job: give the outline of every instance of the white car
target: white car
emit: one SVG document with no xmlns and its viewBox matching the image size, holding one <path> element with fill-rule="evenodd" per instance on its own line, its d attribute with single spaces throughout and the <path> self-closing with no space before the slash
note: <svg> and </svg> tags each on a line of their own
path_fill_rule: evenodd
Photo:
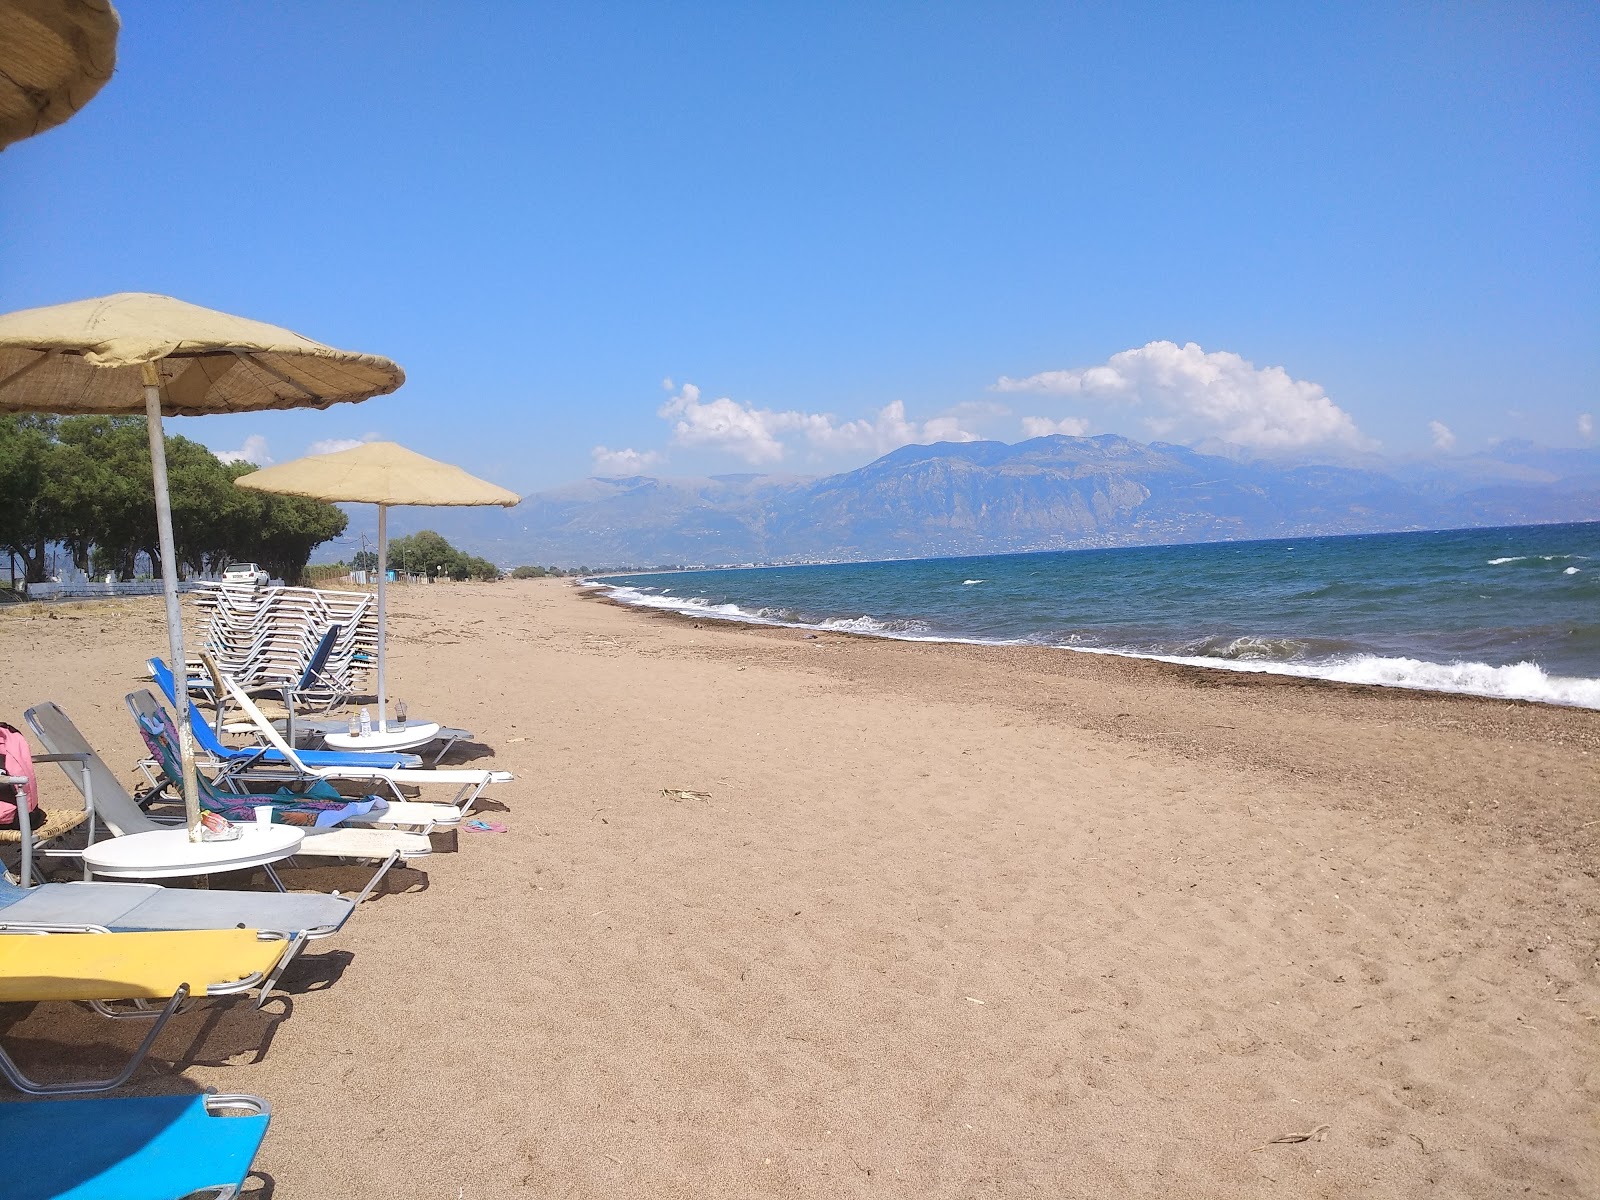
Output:
<svg viewBox="0 0 1600 1200">
<path fill-rule="evenodd" d="M 223 572 L 221 580 L 225 583 L 241 583 L 256 586 L 265 586 L 271 581 L 267 572 L 259 568 L 258 563 L 231 563 Z"/>
</svg>

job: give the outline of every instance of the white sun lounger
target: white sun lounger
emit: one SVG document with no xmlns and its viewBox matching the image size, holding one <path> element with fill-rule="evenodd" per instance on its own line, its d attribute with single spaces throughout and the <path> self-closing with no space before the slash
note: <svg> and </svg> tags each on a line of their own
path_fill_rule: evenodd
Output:
<svg viewBox="0 0 1600 1200">
<path fill-rule="evenodd" d="M 461 822 L 462 810 L 454 805 L 403 800 L 394 784 L 370 777 L 371 768 L 349 768 L 349 775 L 331 776 L 365 784 L 379 783 L 398 798 L 384 801 L 367 812 L 345 814 L 340 821 L 341 826 L 404 826 L 424 835 L 436 828 L 452 828 Z M 309 776 L 291 760 L 276 765 L 256 763 L 237 764 L 232 770 L 225 764 L 214 781 L 201 776 L 200 786 L 220 796 L 229 788 L 242 795 L 249 794 L 248 789 L 241 790 L 239 784 L 249 780 L 263 781 L 267 787 L 317 780 L 321 776 Z M 175 730 L 175 724 L 150 691 L 143 690 L 127 694 L 126 703 L 142 730 L 148 722 L 152 729 Z M 158 785 L 165 776 L 167 782 L 176 784 L 160 761 L 146 760 L 139 764 L 149 775 L 153 765 Z M 169 741 L 168 763 L 177 761 L 177 746 Z M 286 802 L 265 795 L 260 803 Z"/>
<path fill-rule="evenodd" d="M 302 778 L 374 782 L 383 780 L 399 797 L 398 785 L 450 785 L 459 789 L 451 803 L 458 809 L 458 818 L 466 813 L 490 784 L 510 783 L 515 778 L 510 772 L 481 770 L 425 769 L 398 768 L 381 769 L 334 766 L 312 766 L 305 763 L 237 683 L 224 674 L 222 680 L 232 702 L 249 718 L 263 738 L 289 761 Z"/>
<path fill-rule="evenodd" d="M 72 761 L 60 763 L 65 776 L 82 792 L 95 813 L 115 837 L 170 828 L 152 818 L 142 810 L 62 710 L 53 703 L 45 703 L 25 711 L 24 718 L 50 753 L 73 757 Z M 367 897 L 395 863 L 428 855 L 433 851 L 427 835 L 391 830 L 335 826 L 303 830 L 305 836 L 295 856 L 379 860 L 380 865 L 357 897 L 356 904 Z M 82 761 L 87 769 L 80 772 L 75 763 Z"/>
</svg>

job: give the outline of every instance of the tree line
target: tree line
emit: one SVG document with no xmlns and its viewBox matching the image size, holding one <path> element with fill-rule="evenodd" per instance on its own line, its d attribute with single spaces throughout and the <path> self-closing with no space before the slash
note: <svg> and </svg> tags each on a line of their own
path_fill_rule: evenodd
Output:
<svg viewBox="0 0 1600 1200">
<path fill-rule="evenodd" d="M 499 568 L 487 560 L 456 549 L 440 534 L 431 530 L 423 530 L 413 534 L 390 540 L 388 544 L 388 568 L 400 573 L 424 575 L 430 580 L 441 576 L 455 580 L 497 580 L 500 576 Z M 376 571 L 378 563 L 376 551 L 361 551 L 354 556 L 353 565 L 355 570 Z"/>
<path fill-rule="evenodd" d="M 144 417 L 64 416 L 0 415 L 0 550 L 14 556 L 31 584 L 50 579 L 52 551 L 63 552 L 89 577 L 134 578 L 138 557 L 147 555 L 154 575 L 161 568 L 146 423 Z M 336 505 L 315 500 L 248 491 L 235 487 L 232 481 L 258 468 L 248 463 L 224 463 L 201 444 L 170 434 L 165 438 L 175 551 L 180 573 L 215 574 L 231 561 L 255 561 L 275 577 L 298 581 L 314 547 L 344 532 L 348 519 Z"/>
</svg>

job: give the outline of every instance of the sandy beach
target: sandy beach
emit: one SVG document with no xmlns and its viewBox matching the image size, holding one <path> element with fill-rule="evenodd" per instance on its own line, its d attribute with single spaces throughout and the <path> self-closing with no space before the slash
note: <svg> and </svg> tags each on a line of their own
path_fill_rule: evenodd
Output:
<svg viewBox="0 0 1600 1200">
<path fill-rule="evenodd" d="M 391 689 L 419 715 L 475 729 L 481 743 L 451 759 L 516 771 L 486 806 L 510 831 L 450 839 L 296 964 L 266 1009 L 216 1002 L 173 1021 L 136 1089 L 253 1091 L 275 1105 L 255 1194 L 294 1197 L 1395 1197 L 1600 1195 L 1600 810 L 1600 712 L 1199 670 L 1059 651 L 919 644 L 736 626 L 622 609 L 555 580 L 397 589 L 391 597 Z M 122 701 L 165 642 L 158 600 L 0 611 L 0 717 L 18 724 L 29 704 L 57 700 L 117 770 L 131 774 L 139 739 Z M 26 1065 L 95 1064 L 94 1047 L 131 1047 L 139 1032 L 59 1006 L 0 1006 L 0 1033 Z M 359 887 L 357 869 L 289 871 L 290 887 Z M 64 778 L 42 769 L 46 807 L 74 802 Z"/>
</svg>

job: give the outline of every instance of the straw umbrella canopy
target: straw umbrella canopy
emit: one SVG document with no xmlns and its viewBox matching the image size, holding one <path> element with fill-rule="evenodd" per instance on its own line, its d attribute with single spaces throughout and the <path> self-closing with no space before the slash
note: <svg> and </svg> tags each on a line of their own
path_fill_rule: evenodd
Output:
<svg viewBox="0 0 1600 1200">
<path fill-rule="evenodd" d="M 0 412 L 75 414 L 142 414 L 147 417 L 169 641 L 175 671 L 184 671 L 185 656 L 177 589 L 177 564 L 171 523 L 162 416 L 312 407 L 321 409 L 340 402 L 356 402 L 397 389 L 405 375 L 390 359 L 336 350 L 280 328 L 153 294 L 123 294 L 0 315 Z M 179 687 L 177 696 L 184 796 L 192 838 L 198 839 L 200 814 L 186 688 Z"/>
<path fill-rule="evenodd" d="M 387 509 L 392 506 L 513 506 L 521 502 L 518 495 L 455 467 L 429 458 L 391 442 L 373 442 L 335 453 L 309 456 L 244 475 L 235 481 L 240 488 L 340 502 L 372 503 L 378 505 L 378 678 L 377 701 L 379 731 L 387 730 L 386 653 Z"/>
<path fill-rule="evenodd" d="M 65 122 L 95 95 L 112 76 L 116 59 L 116 43 L 120 23 L 115 9 L 105 0 L 0 0 L 0 149 Z"/>
</svg>

